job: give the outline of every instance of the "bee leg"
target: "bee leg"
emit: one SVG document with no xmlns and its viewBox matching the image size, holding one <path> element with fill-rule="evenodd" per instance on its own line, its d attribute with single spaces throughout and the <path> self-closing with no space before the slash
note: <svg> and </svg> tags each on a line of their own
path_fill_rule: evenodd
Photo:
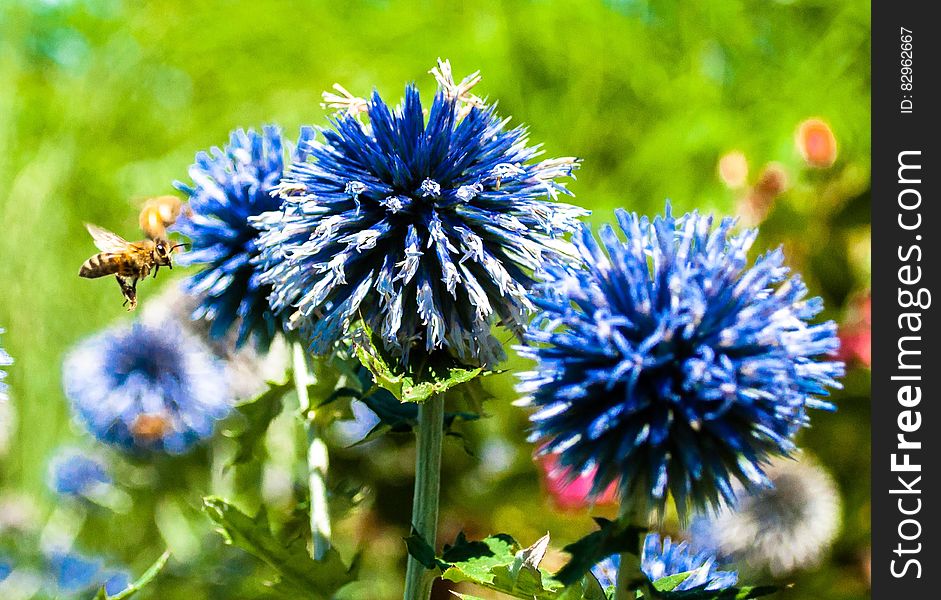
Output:
<svg viewBox="0 0 941 600">
<path fill-rule="evenodd" d="M 156 278 L 157 274 L 159 271 L 160 265 L 156 265 L 153 274 L 153 278 Z"/>
<path fill-rule="evenodd" d="M 128 309 L 129 311 L 133 311 L 137 307 L 137 303 L 136 286 L 138 282 L 138 278 L 134 278 L 132 281 L 130 289 L 131 289 L 131 293 L 130 302 Z"/>
<path fill-rule="evenodd" d="M 137 307 L 136 289 L 137 279 L 131 279 L 120 276 L 116 278 L 118 282 L 125 300 L 122 306 L 128 306 L 127 311 L 133 311 Z"/>
</svg>

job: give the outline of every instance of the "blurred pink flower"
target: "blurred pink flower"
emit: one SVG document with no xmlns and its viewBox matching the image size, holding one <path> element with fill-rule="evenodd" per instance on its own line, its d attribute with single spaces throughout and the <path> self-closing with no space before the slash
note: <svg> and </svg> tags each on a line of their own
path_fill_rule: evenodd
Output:
<svg viewBox="0 0 941 600">
<path fill-rule="evenodd" d="M 852 302 L 849 309 L 849 318 L 840 328 L 839 336 L 841 340 L 840 356 L 844 361 L 857 363 L 871 369 L 871 296 L 869 292 Z"/>
<path fill-rule="evenodd" d="M 593 503 L 588 500 L 589 493 L 596 468 L 580 475 L 573 480 L 569 480 L 571 469 L 559 467 L 557 457 L 550 455 L 538 459 L 537 463 L 542 471 L 544 487 L 547 492 L 557 507 L 564 510 L 578 510 L 592 506 L 611 505 L 617 503 L 617 482 L 612 483 Z"/>
</svg>

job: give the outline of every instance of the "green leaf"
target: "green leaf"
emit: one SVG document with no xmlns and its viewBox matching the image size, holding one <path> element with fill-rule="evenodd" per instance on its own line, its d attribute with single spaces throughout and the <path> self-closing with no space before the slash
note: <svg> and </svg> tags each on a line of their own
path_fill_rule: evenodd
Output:
<svg viewBox="0 0 941 600">
<path fill-rule="evenodd" d="M 695 571 L 688 571 L 677 574 L 666 576 L 656 580 L 652 584 L 654 589 L 659 592 L 670 592 L 672 591 L 692 575 Z"/>
<path fill-rule="evenodd" d="M 514 561 L 518 545 L 510 536 L 503 534 L 491 536 L 481 541 L 468 541 L 462 532 L 458 537 L 454 545 L 445 548 L 442 559 L 450 565 L 443 573 L 443 578 L 456 582 L 467 581 L 484 585 L 493 583 L 496 573 L 496 569 L 502 567 L 507 569 Z"/>
<path fill-rule="evenodd" d="M 736 595 L 734 596 L 734 600 L 747 600 L 767 596 L 777 592 L 778 588 L 774 586 L 748 586 L 750 587 L 739 588 Z"/>
<path fill-rule="evenodd" d="M 169 551 L 165 551 L 140 577 L 127 588 L 117 594 L 112 596 L 108 596 L 104 588 L 100 588 L 95 596 L 94 600 L 125 600 L 130 598 L 155 579 L 166 564 L 171 555 Z"/>
<path fill-rule="evenodd" d="M 461 533 L 453 545 L 446 546 L 440 558 L 434 556 L 432 549 L 422 540 L 414 535 L 406 540 L 410 554 L 427 567 L 440 570 L 442 578 L 454 582 L 467 582 L 514 597 L 530 600 L 607 600 L 604 592 L 594 577 L 590 576 L 569 586 L 565 586 L 539 567 L 549 545 L 549 536 L 545 536 L 528 548 L 523 548 L 510 536 L 503 534 L 494 535 L 479 541 L 470 541 Z"/>
<path fill-rule="evenodd" d="M 393 358 L 374 342 L 373 333 L 367 325 L 361 322 L 358 334 L 354 338 L 354 350 L 361 363 L 373 374 L 376 384 L 389 391 L 401 402 L 423 402 L 433 395 L 442 393 L 460 384 L 468 382 L 485 373 L 483 367 L 474 367 L 463 365 L 443 351 L 430 354 L 421 364 L 403 367 Z"/>
<path fill-rule="evenodd" d="M 710 590 L 698 589 L 682 591 L 659 591 L 659 584 L 664 579 L 670 579 L 666 576 L 654 583 L 654 589 L 651 595 L 656 598 L 667 600 L 748 600 L 769 595 L 778 591 L 776 587 L 770 586 L 745 587 L 741 588 L 730 588 L 722 590 Z M 680 575 L 689 576 L 688 572 Z"/>
<path fill-rule="evenodd" d="M 434 550 L 420 534 L 413 527 L 411 535 L 404 539 L 405 541 L 408 553 L 427 569 L 432 570 L 439 568 L 447 568 L 448 564 L 437 559 Z"/>
<path fill-rule="evenodd" d="M 640 557 L 640 540 L 647 529 L 601 518 L 595 518 L 600 529 L 563 548 L 572 558 L 554 577 L 568 586 L 584 578 L 590 571 L 592 567 L 605 558 L 613 554 L 627 553 Z"/>
<path fill-rule="evenodd" d="M 237 432 L 226 434 L 237 443 L 236 454 L 228 466 L 233 466 L 250 462 L 255 456 L 256 450 L 263 440 L 271 422 L 283 411 L 283 398 L 293 388 L 293 384 L 289 381 L 285 383 L 270 383 L 269 389 L 252 399 L 236 405 L 238 412 L 245 417 L 246 426 Z"/>
<path fill-rule="evenodd" d="M 308 554 L 305 541 L 301 538 L 296 538 L 285 544 L 272 535 L 265 512 L 261 511 L 254 517 L 249 517 L 224 500 L 216 497 L 205 497 L 204 509 L 211 519 L 220 526 L 220 531 L 230 545 L 236 546 L 268 564 L 278 575 L 278 580 L 274 582 L 273 589 L 291 597 L 324 600 L 331 598 L 342 587 L 355 580 L 356 565 L 347 568 L 336 549 L 331 548 L 322 560 L 314 561 Z"/>
</svg>

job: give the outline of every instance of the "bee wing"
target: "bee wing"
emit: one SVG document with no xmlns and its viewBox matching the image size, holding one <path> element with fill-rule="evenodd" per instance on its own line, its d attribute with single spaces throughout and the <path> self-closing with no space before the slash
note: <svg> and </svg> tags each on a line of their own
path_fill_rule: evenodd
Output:
<svg viewBox="0 0 941 600">
<path fill-rule="evenodd" d="M 130 243 L 116 234 L 98 226 L 88 223 L 84 224 L 91 235 L 97 248 L 103 252 L 110 253 L 119 253 L 125 251 Z"/>
</svg>

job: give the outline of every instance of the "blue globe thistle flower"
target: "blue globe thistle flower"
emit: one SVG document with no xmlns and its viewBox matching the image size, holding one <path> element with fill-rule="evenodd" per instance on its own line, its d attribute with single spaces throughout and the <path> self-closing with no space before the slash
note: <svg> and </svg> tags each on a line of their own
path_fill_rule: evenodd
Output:
<svg viewBox="0 0 941 600">
<path fill-rule="evenodd" d="M 176 187 L 190 197 L 188 207 L 174 229 L 190 239 L 193 248 L 179 258 L 179 263 L 203 265 L 202 269 L 188 280 L 188 291 L 202 299 L 193 314 L 193 319 L 205 319 L 211 323 L 210 335 L 222 339 L 234 326 L 237 330 L 237 345 L 241 346 L 253 335 L 260 348 L 266 348 L 280 327 L 268 304 L 270 286 L 260 282 L 254 261 L 258 254 L 256 243 L 257 232 L 248 219 L 264 212 L 278 210 L 282 200 L 272 193 L 282 176 L 285 155 L 280 129 L 270 125 L 260 132 L 239 129 L 231 133 L 229 143 L 223 149 L 213 148 L 210 153 L 200 152 L 189 170 L 193 185 L 175 182 Z M 312 128 L 303 128 L 292 156 L 294 160 L 304 160 L 308 141 L 315 134 Z"/>
<path fill-rule="evenodd" d="M 127 450 L 152 450 L 178 454 L 187 451 L 198 441 L 211 435 L 216 421 L 229 413 L 232 404 L 224 370 L 199 341 L 185 334 L 173 323 L 152 326 L 136 323 L 108 330 L 82 342 L 65 358 L 63 375 L 64 388 L 76 414 L 99 440 Z"/>
<path fill-rule="evenodd" d="M 13 570 L 13 563 L 0 555 L 0 583 L 4 580 L 11 574 Z"/>
<path fill-rule="evenodd" d="M 6 377 L 6 373 L 3 368 L 0 368 L 0 405 L 8 401 L 8 397 L 7 393 L 8 387 L 4 380 Z M 10 366 L 13 362 L 13 361 L 9 354 L 0 345 L 0 367 Z M 0 336 L 6 331 L 2 328 L 0 328 Z"/>
<path fill-rule="evenodd" d="M 108 486 L 113 482 L 106 466 L 99 460 L 82 453 L 74 449 L 66 449 L 58 453 L 49 464 L 49 486 L 55 493 L 67 496 L 79 497 L 91 495 Z"/>
<path fill-rule="evenodd" d="M 578 162 L 570 158 L 533 161 L 540 149 L 529 145 L 524 127 L 509 128 L 492 108 L 467 92 L 480 79 L 476 74 L 456 84 L 445 61 L 434 72 L 440 85 L 427 114 L 414 84 L 406 87 L 404 101 L 393 110 L 375 91 L 369 101 L 325 94 L 332 106 L 348 106 L 348 111 L 333 118 L 332 129 L 321 130 L 326 142 L 310 142 L 310 161 L 296 161 L 287 171 L 280 188 L 284 201 L 281 211 L 268 213 L 255 220 L 262 231 L 260 239 L 265 270 L 261 280 L 274 286 L 270 304 L 277 313 L 289 313 L 290 326 L 299 328 L 316 353 L 326 353 L 346 332 L 351 322 L 360 318 L 383 342 L 384 347 L 406 364 L 414 347 L 428 353 L 443 349 L 466 362 L 490 364 L 503 359 L 503 349 L 490 330 L 497 321 L 519 333 L 531 304 L 526 292 L 534 282 L 532 273 L 548 263 L 563 260 L 572 252 L 560 236 L 574 230 L 585 210 L 555 201 L 559 193 L 569 193 L 557 179 L 571 175 Z"/>
<path fill-rule="evenodd" d="M 719 591 L 733 587 L 737 584 L 737 572 L 718 570 L 716 556 L 707 551 L 694 551 L 687 542 L 673 543 L 669 537 L 661 538 L 657 533 L 651 533 L 646 536 L 641 557 L 641 569 L 652 583 L 666 577 L 682 573 L 691 572 L 689 576 L 675 588 L 676 592 L 695 590 Z M 607 558 L 592 568 L 592 572 L 604 590 L 615 585 L 620 561 L 618 554 Z"/>
<path fill-rule="evenodd" d="M 735 220 L 725 219 L 715 228 L 712 217 L 693 213 L 674 219 L 668 204 L 666 215 L 652 220 L 618 210 L 617 221 L 627 241 L 621 241 L 610 225 L 600 229 L 601 246 L 585 226 L 574 239 L 585 263 L 582 269 L 551 267 L 535 301 L 543 312 L 535 319 L 525 338 L 535 346 L 520 349 L 523 354 L 538 361 L 536 370 L 522 374 L 518 390 L 529 395 L 521 403 L 536 406 L 531 441 L 540 443 L 541 454 L 557 454 L 561 465 L 577 475 L 597 468 L 591 492 L 596 496 L 617 480 L 622 502 L 641 515 L 655 508 L 662 516 L 669 491 L 683 520 L 688 508 L 715 508 L 734 499 L 733 480 L 751 489 L 771 483 L 761 467 L 773 456 L 792 452 L 795 431 L 808 424 L 807 408 L 834 410 L 834 406 L 816 397 L 827 395 L 826 387 L 840 387 L 843 363 L 824 359 L 838 348 L 835 323 L 809 323 L 823 309 L 820 298 L 805 298 L 808 290 L 797 275 L 790 276 L 780 249 L 762 255 L 749 267 L 747 253 L 758 231 L 732 232 Z"/>
</svg>

